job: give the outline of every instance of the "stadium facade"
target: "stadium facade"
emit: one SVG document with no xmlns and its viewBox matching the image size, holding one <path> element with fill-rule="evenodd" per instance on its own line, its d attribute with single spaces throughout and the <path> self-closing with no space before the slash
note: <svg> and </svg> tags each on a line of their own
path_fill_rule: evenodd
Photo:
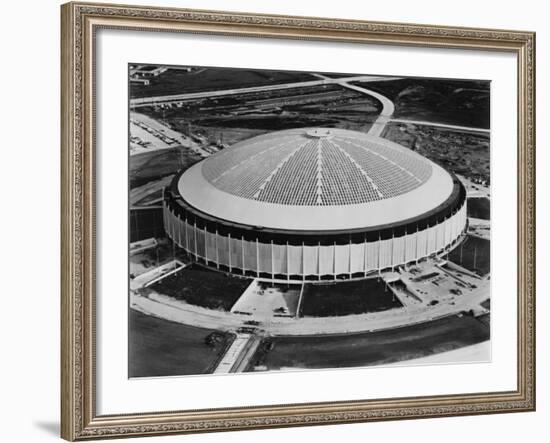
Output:
<svg viewBox="0 0 550 443">
<path fill-rule="evenodd" d="M 452 249 L 467 228 L 465 188 L 456 178 L 441 167 L 413 151 L 384 139 L 349 130 L 318 128 L 302 128 L 275 132 L 245 140 L 202 161 L 176 176 L 164 196 L 164 225 L 167 235 L 198 262 L 228 272 L 274 279 L 321 280 L 359 278 L 421 260 Z"/>
</svg>

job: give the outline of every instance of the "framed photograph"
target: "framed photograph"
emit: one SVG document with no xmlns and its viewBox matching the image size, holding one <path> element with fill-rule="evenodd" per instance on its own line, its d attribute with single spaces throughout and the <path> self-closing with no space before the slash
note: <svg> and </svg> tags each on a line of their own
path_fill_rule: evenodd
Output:
<svg viewBox="0 0 550 443">
<path fill-rule="evenodd" d="M 535 409 L 535 34 L 527 32 L 82 3 L 62 5 L 62 438 L 73 440 L 525 411 Z"/>
</svg>

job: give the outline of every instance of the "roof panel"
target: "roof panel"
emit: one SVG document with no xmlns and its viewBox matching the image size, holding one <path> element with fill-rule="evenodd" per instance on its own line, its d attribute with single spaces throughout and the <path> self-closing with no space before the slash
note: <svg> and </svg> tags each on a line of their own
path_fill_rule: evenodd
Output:
<svg viewBox="0 0 550 443">
<path fill-rule="evenodd" d="M 336 206 L 360 204 L 391 198 L 410 192 L 428 181 L 432 173 L 432 163 L 418 154 L 392 142 L 355 131 L 323 128 L 307 128 L 276 132 L 249 139 L 210 157 L 203 162 L 202 169 L 204 178 L 212 185 L 221 191 L 239 197 L 269 203 L 294 206 Z"/>
</svg>

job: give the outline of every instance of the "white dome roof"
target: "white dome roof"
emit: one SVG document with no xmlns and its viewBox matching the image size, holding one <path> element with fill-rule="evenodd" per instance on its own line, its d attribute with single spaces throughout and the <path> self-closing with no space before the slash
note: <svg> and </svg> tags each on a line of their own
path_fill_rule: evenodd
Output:
<svg viewBox="0 0 550 443">
<path fill-rule="evenodd" d="M 206 180 L 221 191 L 237 196 L 253 200 L 286 205 L 309 206 L 326 205 L 345 205 L 363 203 L 390 198 L 409 192 L 426 182 L 432 174 L 432 162 L 414 152 L 381 138 L 375 138 L 359 132 L 335 129 L 318 128 L 287 130 L 252 138 L 237 144 L 231 148 L 220 152 L 205 160 L 201 169 Z"/>
<path fill-rule="evenodd" d="M 178 185 L 179 192 L 187 203 L 205 213 L 231 222 L 287 230 L 334 230 L 364 228 L 395 223 L 418 216 L 435 208 L 450 196 L 453 186 L 452 178 L 445 170 L 421 155 L 390 141 L 355 131 L 327 128 L 303 128 L 274 132 L 246 140 L 216 154 L 193 166 L 183 174 Z"/>
</svg>

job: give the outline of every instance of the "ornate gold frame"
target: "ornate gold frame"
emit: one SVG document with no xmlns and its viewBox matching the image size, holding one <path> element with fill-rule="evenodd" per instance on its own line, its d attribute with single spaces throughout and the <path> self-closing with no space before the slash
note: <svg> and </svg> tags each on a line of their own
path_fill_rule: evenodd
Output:
<svg viewBox="0 0 550 443">
<path fill-rule="evenodd" d="M 535 33 L 526 32 L 312 18 L 99 4 L 70 3 L 62 6 L 62 61 L 62 102 L 61 255 L 62 276 L 61 325 L 61 436 L 68 440 L 184 433 L 340 423 L 523 411 L 533 411 L 535 407 Z M 95 264 L 94 120 L 93 73 L 94 31 L 101 27 L 126 29 L 321 40 L 337 42 L 354 42 L 452 48 L 464 48 L 514 52 L 518 59 L 518 377 L 516 391 L 440 396 L 318 403 L 120 415 L 98 416 L 95 411 L 94 328 Z"/>
</svg>

